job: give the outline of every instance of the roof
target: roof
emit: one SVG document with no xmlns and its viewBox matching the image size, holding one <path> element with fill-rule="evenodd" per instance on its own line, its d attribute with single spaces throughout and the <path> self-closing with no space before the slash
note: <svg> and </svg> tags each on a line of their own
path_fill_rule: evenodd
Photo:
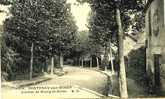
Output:
<svg viewBox="0 0 165 99">
<path fill-rule="evenodd" d="M 139 41 L 138 40 L 137 36 L 135 36 L 132 34 L 125 33 L 125 36 L 129 37 L 131 39 L 135 42 Z"/>
</svg>

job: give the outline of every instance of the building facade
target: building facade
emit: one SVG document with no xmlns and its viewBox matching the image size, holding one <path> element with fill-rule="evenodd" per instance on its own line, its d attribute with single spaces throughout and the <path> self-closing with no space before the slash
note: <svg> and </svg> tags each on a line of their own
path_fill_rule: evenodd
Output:
<svg viewBox="0 0 165 99">
<path fill-rule="evenodd" d="M 145 20 L 147 37 L 146 44 L 146 70 L 148 75 L 150 88 L 151 88 L 153 93 L 154 92 L 161 94 L 165 94 L 165 0 L 147 0 L 146 2 L 147 4 L 146 3 L 145 13 L 146 11 Z"/>
</svg>

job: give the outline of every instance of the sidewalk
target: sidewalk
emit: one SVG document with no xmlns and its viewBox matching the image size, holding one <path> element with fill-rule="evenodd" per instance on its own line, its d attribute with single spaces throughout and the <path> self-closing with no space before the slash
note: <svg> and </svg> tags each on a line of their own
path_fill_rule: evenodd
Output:
<svg viewBox="0 0 165 99">
<path fill-rule="evenodd" d="M 24 87 L 37 84 L 42 82 L 47 81 L 53 79 L 50 77 L 42 76 L 40 77 L 36 77 L 31 80 L 21 80 L 6 82 L 2 82 L 2 87 L 4 87 L 17 88 Z"/>
</svg>

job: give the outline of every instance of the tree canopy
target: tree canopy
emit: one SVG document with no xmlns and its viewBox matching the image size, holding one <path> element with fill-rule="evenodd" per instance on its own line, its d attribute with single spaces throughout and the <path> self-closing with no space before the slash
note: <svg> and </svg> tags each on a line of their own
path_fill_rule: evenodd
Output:
<svg viewBox="0 0 165 99">
<path fill-rule="evenodd" d="M 143 31 L 141 30 L 144 25 L 143 21 L 144 21 L 144 17 L 142 13 L 144 6 L 143 0 L 122 0 L 119 2 L 114 1 L 116 0 L 90 0 L 88 1 L 91 5 L 92 10 L 91 17 L 89 20 L 89 26 L 91 34 L 91 38 L 93 38 L 97 43 L 102 45 L 105 46 L 106 42 L 110 42 L 109 41 L 116 43 L 115 42 L 117 35 L 117 27 L 118 29 L 115 19 L 116 21 L 116 6 L 119 6 L 121 13 L 122 22 L 125 34 L 130 29 L 130 25 L 132 27 L 134 31 Z M 132 18 L 133 14 L 135 16 Z M 141 20 L 142 18 L 143 20 Z"/>
<path fill-rule="evenodd" d="M 70 11 L 70 5 L 66 3 L 66 0 L 15 0 L 10 10 L 12 16 L 5 21 L 4 28 L 5 42 L 7 47 L 12 50 L 15 54 L 14 58 L 12 59 L 17 59 L 16 64 L 17 62 L 17 66 L 29 66 L 30 55 L 31 55 L 30 49 L 33 43 L 34 45 L 34 65 L 39 66 L 40 68 L 41 62 L 44 66 L 43 62 L 45 62 L 45 58 L 48 57 L 55 55 L 59 55 L 60 53 L 67 54 L 68 54 L 75 42 L 76 37 L 75 35 L 77 31 L 77 28 L 75 24 L 74 20 Z"/>
</svg>

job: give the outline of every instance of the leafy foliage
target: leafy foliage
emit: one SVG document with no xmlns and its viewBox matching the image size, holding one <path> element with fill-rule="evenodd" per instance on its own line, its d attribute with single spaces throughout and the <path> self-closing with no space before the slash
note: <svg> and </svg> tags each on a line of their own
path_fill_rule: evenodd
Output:
<svg viewBox="0 0 165 99">
<path fill-rule="evenodd" d="M 108 42 L 111 41 L 111 42 L 116 43 L 117 33 L 117 27 L 118 29 L 115 19 L 116 21 L 116 7 L 119 6 L 121 11 L 122 22 L 124 29 L 125 32 L 129 31 L 129 28 L 132 24 L 133 26 L 134 31 L 140 31 L 142 30 L 142 26 L 144 26 L 144 17 L 142 11 L 144 7 L 144 5 L 143 0 L 120 0 L 122 1 L 120 2 L 115 2 L 115 0 L 91 0 L 91 4 L 92 12 L 91 17 L 89 21 L 89 26 L 91 33 L 91 38 L 93 38 L 97 43 L 102 45 L 105 46 L 107 41 Z M 135 18 L 131 18 L 132 15 L 135 15 Z M 143 20 L 141 20 L 142 18 Z M 135 23 L 137 24 L 134 24 Z"/>
<path fill-rule="evenodd" d="M 70 5 L 68 4 L 66 4 L 66 0 L 63 0 L 63 2 L 61 1 L 59 1 L 59 3 L 53 6 L 54 11 L 56 11 L 57 12 L 53 12 L 55 17 L 54 16 L 50 22 L 51 24 L 50 23 L 50 27 L 49 31 L 50 30 L 48 38 L 49 42 L 48 40 L 49 46 L 50 44 L 49 50 L 51 50 L 52 54 L 57 54 L 58 56 L 61 52 L 62 53 L 65 55 L 65 54 L 69 54 L 69 52 L 72 48 L 76 40 L 77 25 L 76 27 L 75 22 L 76 21 L 74 21 L 72 16 L 70 12 Z M 59 13 L 58 14 L 58 15 L 55 14 Z"/>
<path fill-rule="evenodd" d="M 91 0 L 89 1 L 79 0 L 81 4 L 82 3 L 86 1 L 86 2 L 90 3 L 92 11 L 89 19 L 89 23 L 90 37 L 92 39 L 93 43 L 97 43 L 96 44 L 101 46 L 105 48 L 104 49 L 108 49 L 105 47 L 110 47 L 109 44 L 110 42 L 117 47 L 118 45 L 118 37 L 117 33 L 118 27 L 116 21 L 116 7 L 119 7 L 121 14 L 122 25 L 123 27 L 124 33 L 126 33 L 130 32 L 130 27 L 131 29 L 131 33 L 138 35 L 139 32 L 142 32 L 144 25 L 144 17 L 142 11 L 144 7 L 144 1 L 142 0 Z M 104 51 L 107 52 L 106 50 Z"/>
<path fill-rule="evenodd" d="M 35 71 L 42 67 L 42 66 L 46 60 L 46 58 L 54 55 L 58 55 L 61 53 L 68 54 L 72 46 L 75 41 L 75 34 L 77 30 L 77 28 L 70 12 L 70 5 L 66 3 L 66 0 L 15 0 L 11 7 L 10 11 L 12 15 L 9 19 L 6 20 L 4 25 L 5 37 L 5 41 L 6 45 L 9 49 L 13 51 L 14 55 L 15 71 L 17 68 L 17 70 L 22 72 L 25 70 L 21 70 L 26 68 L 25 72 L 28 72 L 29 68 L 30 60 L 30 54 L 31 56 L 30 48 L 33 42 L 34 46 L 34 68 L 36 68 L 37 69 L 33 71 Z M 39 72 L 41 71 L 36 71 Z"/>
<path fill-rule="evenodd" d="M 8 5 L 12 3 L 14 0 L 0 0 L 0 4 Z"/>
</svg>

